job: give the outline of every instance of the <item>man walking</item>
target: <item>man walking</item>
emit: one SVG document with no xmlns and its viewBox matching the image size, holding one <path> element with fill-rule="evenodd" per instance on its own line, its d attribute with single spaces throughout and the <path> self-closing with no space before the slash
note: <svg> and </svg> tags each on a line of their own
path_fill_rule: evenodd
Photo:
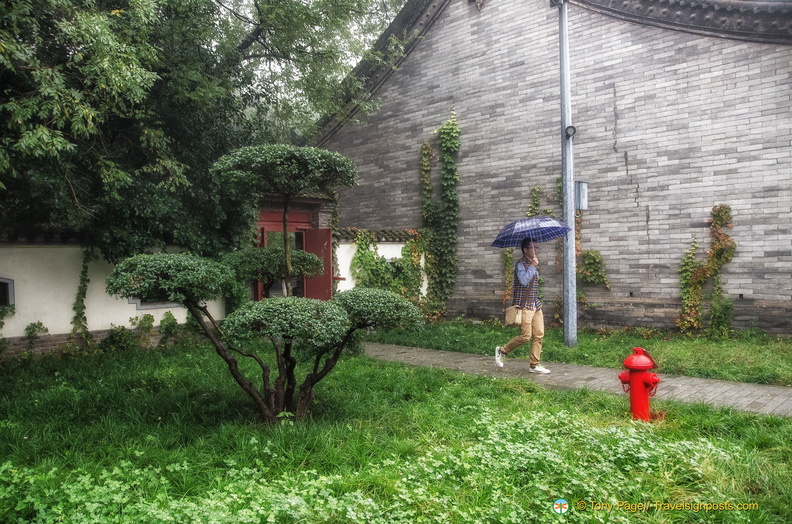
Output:
<svg viewBox="0 0 792 524">
<path fill-rule="evenodd" d="M 531 341 L 530 361 L 529 373 L 551 373 L 548 369 L 539 364 L 544 335 L 544 324 L 542 304 L 538 297 L 539 275 L 537 267 L 539 263 L 536 243 L 533 239 L 527 238 L 522 241 L 521 246 L 523 257 L 516 262 L 514 271 L 513 292 L 513 304 L 522 309 L 522 317 L 520 329 L 520 334 L 504 345 L 495 348 L 495 362 L 498 367 L 503 367 L 503 360 L 511 351 L 524 344 Z"/>
</svg>

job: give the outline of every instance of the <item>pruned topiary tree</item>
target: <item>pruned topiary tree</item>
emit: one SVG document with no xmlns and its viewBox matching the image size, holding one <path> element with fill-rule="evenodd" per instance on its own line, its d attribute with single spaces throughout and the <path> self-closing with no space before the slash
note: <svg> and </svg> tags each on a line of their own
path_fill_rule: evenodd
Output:
<svg viewBox="0 0 792 524">
<path fill-rule="evenodd" d="M 251 247 L 231 252 L 223 256 L 222 261 L 233 270 L 239 282 L 261 281 L 263 285 L 265 298 L 269 298 L 269 288 L 274 284 L 287 278 L 287 273 L 284 250 L 280 247 Z M 324 270 L 322 260 L 314 254 L 301 250 L 297 250 L 292 253 L 292 268 L 294 277 L 313 277 L 322 275 Z"/>
<path fill-rule="evenodd" d="M 355 332 L 360 329 L 376 327 L 418 326 L 423 320 L 419 309 L 402 297 L 389 291 L 370 289 L 353 289 L 339 294 L 330 302 L 294 297 L 247 303 L 227 317 L 223 326 L 228 337 L 238 343 L 264 338 L 269 340 L 274 348 L 278 369 L 278 378 L 269 385 L 270 369 L 256 358 L 263 371 L 263 380 L 267 401 L 275 416 L 283 411 L 293 412 L 298 420 L 306 414 L 314 397 L 313 387 L 334 368 L 343 351 L 349 347 Z M 311 366 L 297 392 L 296 366 L 301 359 L 310 362 Z"/>
<path fill-rule="evenodd" d="M 299 420 L 306 415 L 314 398 L 314 386 L 334 368 L 343 352 L 349 347 L 357 330 L 374 327 L 418 326 L 423 320 L 420 311 L 405 299 L 389 291 L 370 289 L 355 289 L 341 293 L 330 301 L 291 297 L 247 303 L 228 316 L 221 326 L 211 315 L 206 306 L 207 301 L 219 298 L 234 279 L 231 269 L 221 263 L 186 254 L 145 254 L 135 256 L 118 264 L 107 279 L 107 293 L 124 297 L 137 297 L 145 301 L 172 301 L 183 305 L 200 325 L 218 354 L 226 363 L 233 378 L 253 400 L 262 421 L 268 424 L 275 423 L 281 414 L 291 412 Z M 271 366 L 266 358 L 245 343 L 263 339 L 270 340 L 274 351 L 275 365 Z M 261 371 L 257 379 L 250 379 L 239 367 L 236 356 L 243 356 L 255 362 Z M 308 364 L 308 370 L 302 382 L 298 384 L 297 369 L 301 362 Z"/>
</svg>

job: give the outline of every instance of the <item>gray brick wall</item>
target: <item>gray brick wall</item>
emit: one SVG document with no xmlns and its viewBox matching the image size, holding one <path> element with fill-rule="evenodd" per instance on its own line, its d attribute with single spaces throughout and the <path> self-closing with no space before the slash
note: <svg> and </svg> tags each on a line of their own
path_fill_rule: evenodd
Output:
<svg viewBox="0 0 792 524">
<path fill-rule="evenodd" d="M 679 299 L 678 268 L 695 235 L 703 258 L 709 243 L 708 221 L 713 205 L 730 204 L 735 224 L 729 232 L 738 245 L 735 259 L 723 268 L 723 288 L 735 301 L 738 322 L 792 334 L 792 189 L 792 47 L 694 35 L 615 19 L 569 4 L 573 120 L 578 130 L 575 140 L 575 178 L 589 182 L 589 209 L 583 219 L 582 248 L 601 251 L 612 286 L 610 291 L 586 288 L 597 309 L 586 312 L 582 320 L 593 325 L 655 324 L 672 325 Z M 553 198 L 561 169 L 558 49 L 558 11 L 545 0 L 501 0 L 485 3 L 481 11 L 465 0 L 453 0 L 424 38 L 377 93 L 382 108 L 343 128 L 322 145 L 350 156 L 360 169 L 360 185 L 341 194 L 341 226 L 373 229 L 414 228 L 420 225 L 419 146 L 456 110 L 461 133 L 460 182 L 459 274 L 451 314 L 499 315 L 502 278 L 500 253 L 488 246 L 502 225 L 526 213 L 531 187 L 539 185 Z M 561 276 L 553 269 L 554 248 L 544 247 L 542 270 L 547 301 L 560 294 Z M 548 199 L 542 202 L 560 216 L 559 204 Z"/>
<path fill-rule="evenodd" d="M 32 348 L 30 341 L 23 337 L 10 337 L 5 339 L 7 346 L 0 353 L 0 361 L 46 355 L 65 355 L 77 348 L 87 348 L 86 342 L 78 335 L 76 337 L 70 334 L 42 334 L 33 341 Z M 112 330 L 96 330 L 91 332 L 93 342 L 96 346 L 110 334 Z M 160 333 L 156 330 L 146 337 L 151 347 L 156 347 L 161 339 Z"/>
</svg>

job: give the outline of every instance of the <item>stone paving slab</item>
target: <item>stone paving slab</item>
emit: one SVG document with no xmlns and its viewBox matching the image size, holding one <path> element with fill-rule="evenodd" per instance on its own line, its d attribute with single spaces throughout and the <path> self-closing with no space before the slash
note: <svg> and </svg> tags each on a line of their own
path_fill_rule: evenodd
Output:
<svg viewBox="0 0 792 524">
<path fill-rule="evenodd" d="M 365 343 L 365 354 L 380 360 L 404 363 L 410 365 L 449 369 L 466 373 L 490 376 L 495 378 L 516 377 L 528 379 L 549 388 L 562 389 L 586 389 L 624 395 L 619 376 L 621 370 L 557 363 L 544 363 L 551 373 L 547 374 L 529 373 L 529 363 L 527 359 L 506 358 L 503 369 L 494 364 L 494 356 L 485 356 L 449 351 L 432 350 L 385 344 Z M 792 417 L 792 387 L 751 384 L 720 380 L 663 374 L 658 373 L 660 381 L 655 398 L 695 403 L 699 402 L 721 407 L 731 407 L 738 410 L 756 413 Z"/>
</svg>

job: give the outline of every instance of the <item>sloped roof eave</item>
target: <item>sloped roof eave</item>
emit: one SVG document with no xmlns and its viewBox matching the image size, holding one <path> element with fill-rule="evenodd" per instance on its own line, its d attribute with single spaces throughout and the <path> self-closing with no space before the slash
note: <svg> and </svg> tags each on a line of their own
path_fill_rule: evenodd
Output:
<svg viewBox="0 0 792 524">
<path fill-rule="evenodd" d="M 631 22 L 702 35 L 756 42 L 792 45 L 792 3 L 788 0 L 765 0 L 761 1 L 749 0 L 568 0 L 573 4 L 603 14 Z"/>
<path fill-rule="evenodd" d="M 452 1 L 450 0 L 409 0 L 372 47 L 375 52 L 386 54 L 390 47 L 392 37 L 406 39 L 406 43 L 401 54 L 395 57 L 387 57 L 383 61 L 375 63 L 364 59 L 349 73 L 352 78 L 366 79 L 360 90 L 371 98 L 419 43 L 422 36 L 426 34 L 438 17 Z M 359 105 L 350 101 L 347 106 L 321 124 L 319 133 L 315 136 L 313 142 L 319 147 L 359 111 Z"/>
</svg>

